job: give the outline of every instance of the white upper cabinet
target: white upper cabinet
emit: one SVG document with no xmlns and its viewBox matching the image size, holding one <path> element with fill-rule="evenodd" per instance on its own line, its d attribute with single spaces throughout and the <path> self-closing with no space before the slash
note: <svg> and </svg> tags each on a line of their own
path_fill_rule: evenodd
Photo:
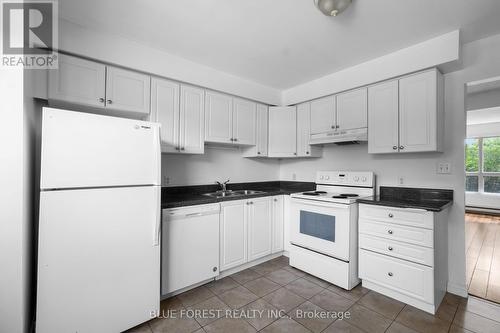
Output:
<svg viewBox="0 0 500 333">
<path fill-rule="evenodd" d="M 242 145 L 256 145 L 256 125 L 257 121 L 256 110 L 256 103 L 241 99 L 237 98 L 233 98 L 233 139 L 235 143 Z"/>
<path fill-rule="evenodd" d="M 105 103 L 105 90 L 106 66 L 102 64 L 62 54 L 58 54 L 59 61 L 58 69 L 49 70 L 49 87 L 48 96 L 49 100 L 53 100 L 79 104 L 94 107 L 104 107 Z"/>
<path fill-rule="evenodd" d="M 368 153 L 390 153 L 398 150 L 398 81 L 395 80 L 375 85 L 368 88 Z"/>
<path fill-rule="evenodd" d="M 76 104 L 96 108 L 103 108 L 112 112 L 112 114 L 137 118 L 146 118 L 150 112 L 150 85 L 151 79 L 149 75 L 114 67 L 67 55 L 59 54 L 59 69 L 49 71 L 49 92 L 48 97 L 49 101 L 57 101 Z"/>
<path fill-rule="evenodd" d="M 152 113 L 151 120 L 162 124 L 161 131 L 161 140 L 162 152 L 167 153 L 179 153 L 200 154 L 204 154 L 204 90 L 199 88 L 181 84 L 169 80 L 157 78 L 152 78 L 152 92 L 151 97 Z"/>
<path fill-rule="evenodd" d="M 269 107 L 269 140 L 268 153 L 269 157 L 297 157 L 297 110 L 295 106 L 292 107 Z"/>
<path fill-rule="evenodd" d="M 204 89 L 192 86 L 185 85 L 181 85 L 180 94 L 179 138 L 180 136 L 179 144 L 181 153 L 198 154 L 203 154 L 204 152 L 204 100 L 205 94 Z"/>
<path fill-rule="evenodd" d="M 367 87 L 340 94 L 336 96 L 336 125 L 341 130 L 358 129 L 367 127 Z"/>
<path fill-rule="evenodd" d="M 272 232 L 273 228 L 272 221 L 272 197 L 262 197 L 264 198 L 251 199 L 247 201 L 248 213 L 248 261 L 254 260 L 265 256 L 271 254 L 272 250 Z"/>
<path fill-rule="evenodd" d="M 321 156 L 322 150 L 320 147 L 315 147 L 310 145 L 311 131 L 311 103 L 308 102 L 297 105 L 297 157 L 317 157 Z"/>
<path fill-rule="evenodd" d="M 315 100 L 311 102 L 311 119 L 310 123 L 311 127 L 311 134 L 315 134 L 322 133 L 334 130 L 337 124 L 335 116 L 336 105 L 335 96 L 330 96 Z"/>
<path fill-rule="evenodd" d="M 161 125 L 160 133 L 162 152 L 170 153 L 179 151 L 179 127 L 180 105 L 180 87 L 179 83 L 159 78 L 153 78 L 152 81 L 151 106 L 152 106 L 151 120 L 155 122 L 159 122 Z"/>
<path fill-rule="evenodd" d="M 106 83 L 106 108 L 121 111 L 131 112 L 140 115 L 148 115 L 150 111 L 150 83 L 151 79 L 149 75 L 110 66 L 107 66 Z"/>
<path fill-rule="evenodd" d="M 441 151 L 442 147 L 444 106 L 443 101 L 443 83 L 442 74 L 435 69 L 410 75 L 397 80 L 382 83 L 369 87 L 368 96 L 369 153 L 416 152 L 424 152 Z"/>
<path fill-rule="evenodd" d="M 256 145 L 256 128 L 257 120 L 256 103 L 246 100 L 238 98 L 234 98 L 228 95 L 207 91 L 206 106 L 206 132 L 205 141 L 217 143 L 245 145 Z"/>
<path fill-rule="evenodd" d="M 256 138 L 256 145 L 250 147 L 244 148 L 244 157 L 267 157 L 268 155 L 268 106 L 261 104 L 257 104 L 257 115 Z"/>
<path fill-rule="evenodd" d="M 434 70 L 413 75 L 400 79 L 399 84 L 399 118 L 400 138 L 399 136 L 400 151 L 407 152 L 437 151 L 441 149 L 438 137 L 438 128 L 441 124 L 442 110 L 437 111 L 442 105 L 442 97 L 438 98 L 438 80 L 441 74 Z"/>
<path fill-rule="evenodd" d="M 205 121 L 205 141 L 209 142 L 228 143 L 232 143 L 233 135 L 232 137 L 233 129 L 233 100 L 231 96 L 210 91 L 206 91 Z"/>
</svg>

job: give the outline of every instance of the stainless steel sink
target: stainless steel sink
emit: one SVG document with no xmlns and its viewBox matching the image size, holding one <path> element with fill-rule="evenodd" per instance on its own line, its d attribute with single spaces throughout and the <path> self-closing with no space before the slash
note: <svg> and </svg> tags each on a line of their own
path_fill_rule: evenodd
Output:
<svg viewBox="0 0 500 333">
<path fill-rule="evenodd" d="M 236 190 L 238 191 L 234 191 L 234 193 L 238 193 L 240 195 L 250 195 L 266 193 L 264 191 L 252 190 Z"/>
<path fill-rule="evenodd" d="M 228 190 L 230 191 L 219 191 L 208 193 L 203 194 L 203 195 L 216 198 L 232 197 L 239 196 L 251 195 L 265 193 L 264 191 L 250 190 L 238 190 L 234 191 Z"/>
</svg>

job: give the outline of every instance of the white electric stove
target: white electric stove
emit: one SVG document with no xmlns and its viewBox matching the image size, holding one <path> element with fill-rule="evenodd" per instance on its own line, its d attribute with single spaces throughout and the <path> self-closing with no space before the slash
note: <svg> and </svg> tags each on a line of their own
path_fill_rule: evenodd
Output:
<svg viewBox="0 0 500 333">
<path fill-rule="evenodd" d="M 373 196 L 375 192 L 375 178 L 373 172 L 321 171 L 316 174 L 316 191 L 291 194 L 290 253 L 290 265 L 345 289 L 350 290 L 360 282 L 357 269 L 358 207 L 356 200 L 359 198 Z"/>
</svg>

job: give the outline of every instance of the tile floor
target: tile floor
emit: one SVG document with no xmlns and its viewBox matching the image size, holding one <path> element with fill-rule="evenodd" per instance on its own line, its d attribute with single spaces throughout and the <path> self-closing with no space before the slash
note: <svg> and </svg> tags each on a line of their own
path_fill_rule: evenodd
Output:
<svg viewBox="0 0 500 333">
<path fill-rule="evenodd" d="M 467 282 L 469 294 L 495 302 L 500 303 L 500 216 L 496 216 L 466 213 L 466 222 L 467 278 Z"/>
<path fill-rule="evenodd" d="M 500 332 L 500 318 L 500 310 L 496 309 L 484 311 L 468 304 L 467 300 L 447 293 L 436 315 L 431 315 L 412 307 L 359 286 L 350 291 L 344 290 L 289 266 L 287 257 L 280 257 L 254 267 L 163 301 L 161 305 L 162 311 L 201 310 L 222 310 L 220 314 L 231 309 L 254 310 L 263 311 L 264 316 L 253 318 L 235 318 L 208 316 L 209 318 L 171 318 L 155 319 L 126 332 L 131 333 L 143 333 L 192 332 L 201 333 L 224 332 L 233 333 L 258 332 L 323 332 L 327 333 L 342 332 L 376 333 L 381 332 L 397 333 L 470 332 Z M 351 317 L 342 319 L 322 318 L 309 319 L 299 314 L 330 311 L 335 312 L 348 311 Z M 272 316 L 272 310 L 282 309 L 284 316 Z"/>
</svg>

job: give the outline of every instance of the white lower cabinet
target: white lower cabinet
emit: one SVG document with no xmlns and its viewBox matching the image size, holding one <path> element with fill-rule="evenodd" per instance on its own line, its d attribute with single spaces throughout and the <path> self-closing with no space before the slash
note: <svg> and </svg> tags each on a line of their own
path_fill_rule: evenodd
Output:
<svg viewBox="0 0 500 333">
<path fill-rule="evenodd" d="M 247 253 L 247 241 L 248 235 L 247 228 L 248 220 L 246 200 L 240 200 L 236 201 L 230 201 L 221 203 L 220 226 L 220 269 L 223 271 L 246 263 L 248 258 Z"/>
<path fill-rule="evenodd" d="M 411 209 L 359 204 L 359 276 L 362 280 L 363 286 L 428 312 L 434 314 L 439 306 L 447 290 L 448 270 L 448 260 L 447 211 L 433 212 L 417 209 Z"/>
<path fill-rule="evenodd" d="M 270 197 L 264 197 L 252 199 L 229 201 L 221 203 L 220 233 L 220 270 L 224 271 L 271 254 L 283 251 L 283 236 L 284 232 L 283 211 L 284 195 Z"/>
<path fill-rule="evenodd" d="M 251 261 L 263 257 L 272 253 L 272 198 L 267 197 L 249 200 L 247 201 L 248 229 L 248 260 Z"/>
</svg>

